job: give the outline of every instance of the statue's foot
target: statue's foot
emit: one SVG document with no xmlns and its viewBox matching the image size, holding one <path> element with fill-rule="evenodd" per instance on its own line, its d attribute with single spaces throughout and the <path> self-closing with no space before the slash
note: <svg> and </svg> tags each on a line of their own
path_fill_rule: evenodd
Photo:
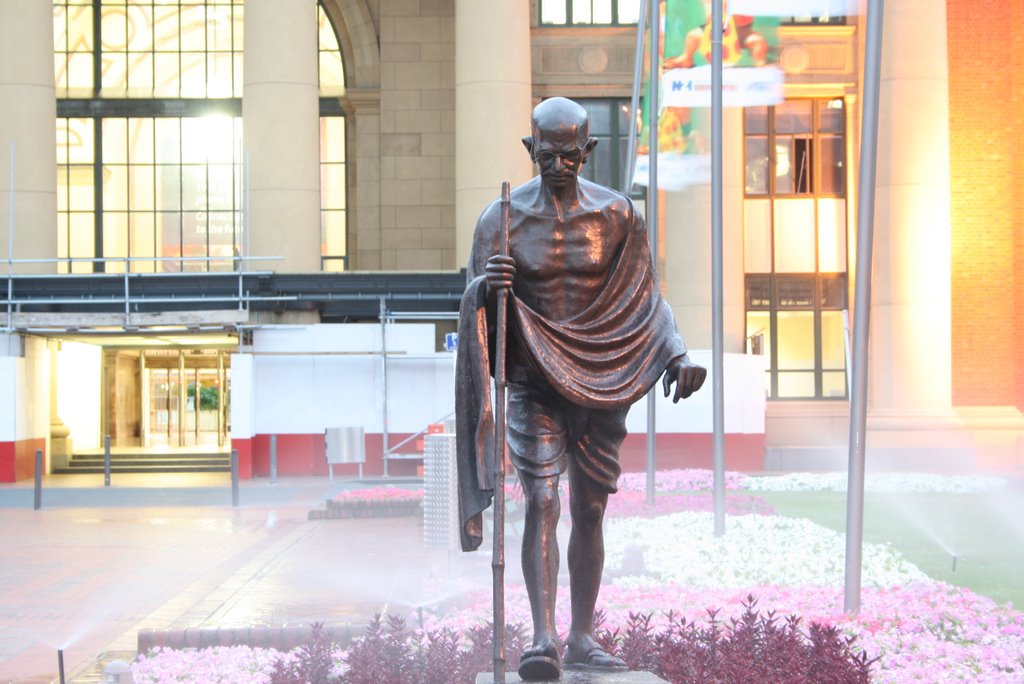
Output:
<svg viewBox="0 0 1024 684">
<path fill-rule="evenodd" d="M 566 669 L 602 672 L 617 672 L 629 670 L 625 661 L 608 653 L 595 642 L 590 641 L 590 643 L 580 646 L 569 643 L 566 649 L 564 661 Z"/>
<path fill-rule="evenodd" d="M 561 666 L 558 645 L 550 641 L 528 648 L 521 656 L 518 671 L 520 678 L 525 681 L 539 681 L 558 680 L 561 675 Z"/>
</svg>

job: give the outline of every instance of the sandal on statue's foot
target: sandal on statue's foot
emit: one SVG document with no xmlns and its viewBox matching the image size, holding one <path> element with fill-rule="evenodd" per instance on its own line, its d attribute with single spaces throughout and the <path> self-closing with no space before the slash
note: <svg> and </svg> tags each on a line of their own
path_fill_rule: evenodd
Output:
<svg viewBox="0 0 1024 684">
<path fill-rule="evenodd" d="M 557 645 L 551 643 L 539 646 L 535 646 L 525 651 L 521 657 L 518 672 L 521 679 L 525 681 L 541 681 L 558 680 L 561 675 L 561 667 Z"/>
<path fill-rule="evenodd" d="M 617 672 L 629 670 L 627 664 L 621 659 L 611 655 L 599 646 L 595 645 L 585 651 L 569 645 L 566 650 L 564 662 L 566 669 L 602 672 Z"/>
</svg>

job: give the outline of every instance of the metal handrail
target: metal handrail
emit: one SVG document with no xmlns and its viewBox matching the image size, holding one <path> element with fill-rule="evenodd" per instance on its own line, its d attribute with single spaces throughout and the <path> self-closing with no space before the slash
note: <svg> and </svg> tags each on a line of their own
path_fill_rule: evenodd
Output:
<svg viewBox="0 0 1024 684">
<path fill-rule="evenodd" d="M 254 301 L 295 301 L 297 296 L 251 296 L 244 291 L 244 277 L 265 275 L 273 272 L 236 270 L 228 271 L 198 271 L 194 272 L 174 271 L 165 273 L 131 271 L 131 264 L 141 262 L 163 262 L 196 263 L 229 262 L 236 267 L 240 267 L 242 262 L 279 260 L 284 257 L 274 256 L 221 257 L 213 256 L 141 257 L 68 257 L 7 259 L 7 296 L 0 304 L 6 306 L 7 319 L 5 330 L 13 330 L 13 315 L 20 306 L 40 303 L 69 305 L 106 304 L 124 304 L 124 324 L 126 328 L 131 326 L 131 304 L 185 304 L 238 302 L 238 311 L 245 311 L 248 303 Z M 236 296 L 190 297 L 132 297 L 129 283 L 132 279 L 171 276 L 175 277 L 194 276 L 212 276 L 238 278 L 238 291 Z M 13 287 L 14 279 L 36 279 L 66 276 L 71 277 L 85 277 L 96 280 L 117 278 L 123 280 L 123 294 L 119 296 L 14 299 Z M 123 264 L 123 271 L 75 274 L 14 274 L 15 264 L 62 264 L 84 263 Z"/>
<path fill-rule="evenodd" d="M 455 414 L 455 410 L 432 422 L 425 428 L 403 440 L 394 446 L 386 450 L 383 455 L 385 459 L 396 452 L 401 447 L 420 436 L 426 433 L 429 429 L 429 425 L 440 423 L 442 423 Z"/>
</svg>

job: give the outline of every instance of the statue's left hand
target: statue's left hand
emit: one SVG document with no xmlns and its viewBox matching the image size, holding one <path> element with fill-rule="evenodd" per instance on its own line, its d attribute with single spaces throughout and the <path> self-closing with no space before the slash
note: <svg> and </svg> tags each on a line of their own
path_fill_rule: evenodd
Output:
<svg viewBox="0 0 1024 684">
<path fill-rule="evenodd" d="M 665 396 L 668 397 L 672 388 L 672 383 L 676 384 L 674 395 L 672 401 L 676 403 L 682 398 L 688 398 L 703 385 L 707 372 L 705 368 L 691 362 L 688 355 L 675 358 L 668 364 L 662 382 Z"/>
</svg>

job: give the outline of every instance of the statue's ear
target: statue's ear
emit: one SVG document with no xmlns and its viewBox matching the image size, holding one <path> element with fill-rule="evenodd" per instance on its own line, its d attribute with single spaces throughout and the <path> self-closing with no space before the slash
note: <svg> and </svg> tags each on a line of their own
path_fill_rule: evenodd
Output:
<svg viewBox="0 0 1024 684">
<path fill-rule="evenodd" d="M 533 136 L 524 136 L 521 140 L 524 146 L 530 155 L 532 160 L 533 156 Z"/>
<path fill-rule="evenodd" d="M 584 146 L 583 151 L 583 161 L 585 162 L 598 143 L 598 139 L 594 137 L 590 137 Z"/>
</svg>

